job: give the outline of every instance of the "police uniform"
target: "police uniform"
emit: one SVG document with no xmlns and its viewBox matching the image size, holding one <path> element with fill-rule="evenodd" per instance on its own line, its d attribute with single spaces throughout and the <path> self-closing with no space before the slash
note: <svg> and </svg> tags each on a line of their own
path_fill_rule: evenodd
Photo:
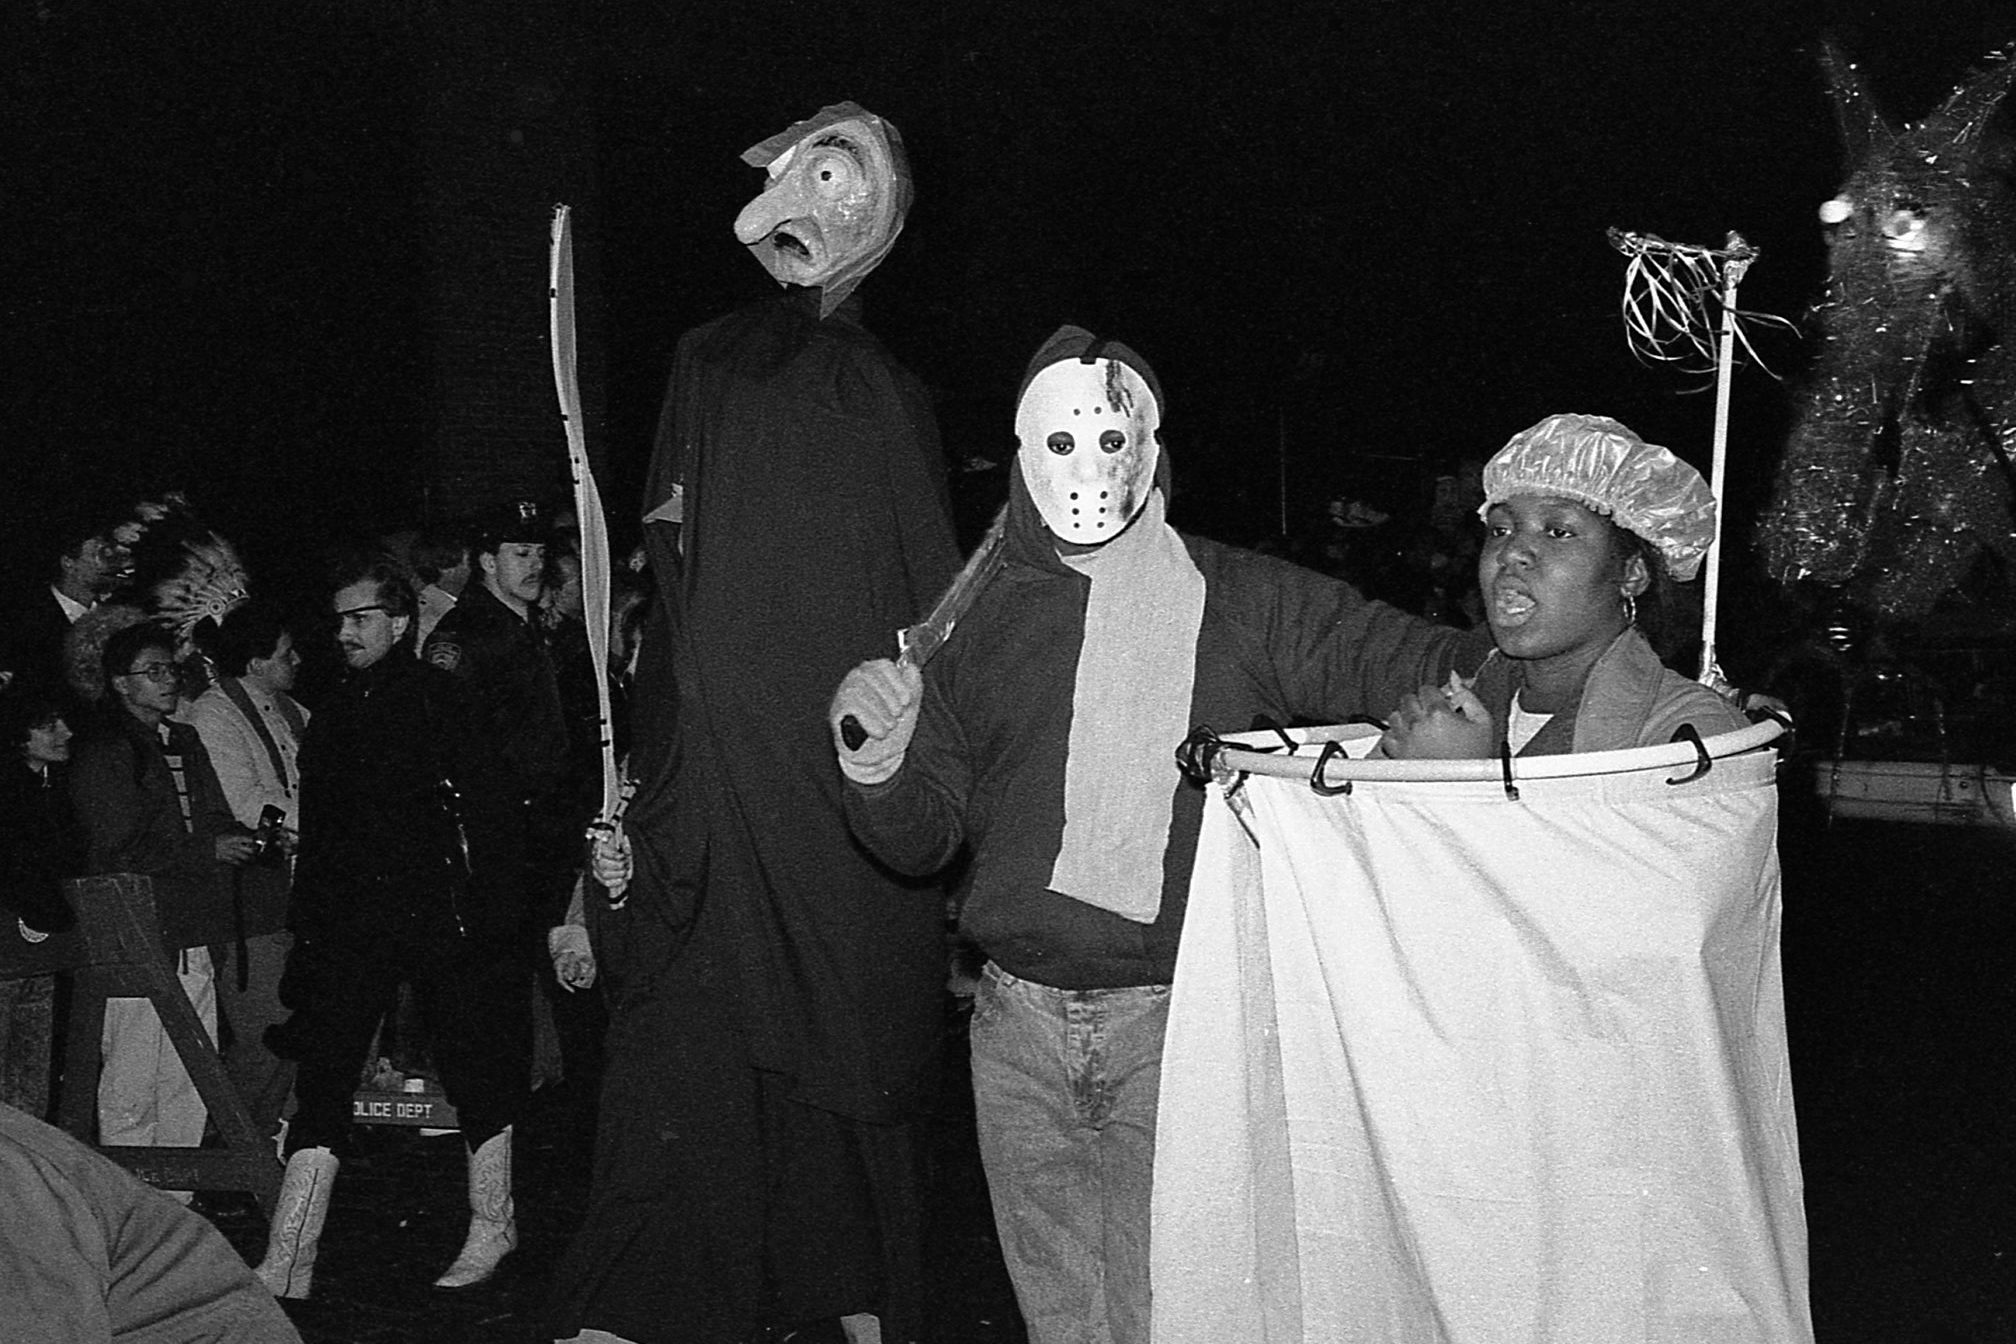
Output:
<svg viewBox="0 0 2016 1344">
<path fill-rule="evenodd" d="M 552 658 L 543 629 L 502 602 L 485 583 L 473 581 L 435 627 L 422 652 L 423 661 L 457 678 L 467 696 L 475 730 L 487 737 L 507 767 L 511 789 L 527 810 L 528 876 L 534 916 L 548 924 L 561 922 L 583 823 L 562 793 L 568 762 L 568 736 Z M 491 531 L 498 544 L 547 541 L 535 507 L 519 504 L 512 515 L 518 525 Z"/>
</svg>

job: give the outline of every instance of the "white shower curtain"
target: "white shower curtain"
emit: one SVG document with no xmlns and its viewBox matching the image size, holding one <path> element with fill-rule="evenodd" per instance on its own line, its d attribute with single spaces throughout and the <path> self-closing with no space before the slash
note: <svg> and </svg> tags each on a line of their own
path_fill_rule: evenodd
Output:
<svg viewBox="0 0 2016 1344">
<path fill-rule="evenodd" d="M 1737 1344 L 1810 1340 L 1804 1219 L 1780 980 L 1774 752 L 1720 759 L 1704 778 L 1669 786 L 1686 768 L 1520 782 L 1517 802 L 1497 783 L 1358 783 L 1348 797 L 1320 797 L 1298 780 L 1251 776 L 1229 796 L 1215 784 L 1194 875 L 1165 1052 L 1154 1197 L 1153 1255 L 1156 1344 L 1307 1341 L 1400 1344 Z"/>
</svg>

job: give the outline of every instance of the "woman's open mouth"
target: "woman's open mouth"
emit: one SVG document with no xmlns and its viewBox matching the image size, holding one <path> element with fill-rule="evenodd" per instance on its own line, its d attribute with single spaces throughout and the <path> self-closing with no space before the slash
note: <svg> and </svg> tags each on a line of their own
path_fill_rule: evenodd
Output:
<svg viewBox="0 0 2016 1344">
<path fill-rule="evenodd" d="M 1501 587 L 1493 590 L 1490 615 L 1493 624 L 1501 626 L 1516 626 L 1522 624 L 1530 618 L 1537 605 L 1528 593 L 1513 588 Z"/>
</svg>

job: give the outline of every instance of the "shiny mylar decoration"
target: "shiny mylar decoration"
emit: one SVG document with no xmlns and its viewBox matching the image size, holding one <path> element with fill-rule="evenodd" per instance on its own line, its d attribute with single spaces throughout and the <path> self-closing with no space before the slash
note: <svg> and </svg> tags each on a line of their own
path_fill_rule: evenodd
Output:
<svg viewBox="0 0 2016 1344">
<path fill-rule="evenodd" d="M 1830 272 L 1824 298 L 1815 311 L 1823 342 L 1789 438 L 1770 509 L 1759 528 L 1767 565 L 1774 578 L 1842 586 L 1883 617 L 1921 617 L 1966 577 L 1985 545 L 2016 559 L 2010 460 L 2016 438 L 2016 183 L 2010 175 L 2010 146 L 1990 126 L 2016 72 L 2006 53 L 1997 54 L 1926 119 L 1897 129 L 1871 103 L 1855 66 L 1830 44 L 1823 57 L 1853 175 L 1819 213 L 1828 234 Z"/>
</svg>

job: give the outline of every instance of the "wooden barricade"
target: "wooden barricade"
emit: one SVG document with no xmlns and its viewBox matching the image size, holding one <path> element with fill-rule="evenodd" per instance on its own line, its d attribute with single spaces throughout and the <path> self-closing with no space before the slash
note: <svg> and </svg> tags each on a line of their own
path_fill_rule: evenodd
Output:
<svg viewBox="0 0 2016 1344">
<path fill-rule="evenodd" d="M 76 931 L 36 960 L 56 962 L 39 969 L 73 969 L 75 977 L 58 1115 L 62 1127 L 86 1143 L 95 1139 L 97 1085 L 102 1066 L 102 1033 L 107 997 L 147 998 L 151 1002 L 203 1100 L 224 1148 L 100 1147 L 99 1152 L 158 1188 L 185 1190 L 242 1190 L 251 1192 L 271 1217 L 283 1173 L 272 1140 L 258 1133 L 226 1073 L 215 1044 L 203 1026 L 174 972 L 172 955 L 160 942 L 152 879 L 139 874 L 111 874 L 68 881 L 64 888 L 78 919 Z"/>
</svg>

